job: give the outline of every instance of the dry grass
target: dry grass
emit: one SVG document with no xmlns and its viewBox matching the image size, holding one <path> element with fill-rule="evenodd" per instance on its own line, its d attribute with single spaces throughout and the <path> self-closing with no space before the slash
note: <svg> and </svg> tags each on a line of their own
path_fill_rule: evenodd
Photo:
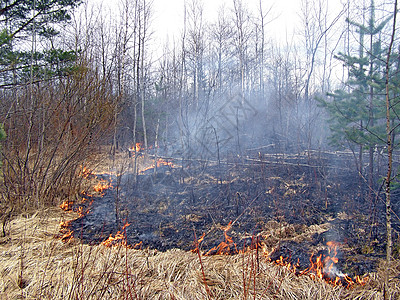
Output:
<svg viewBox="0 0 400 300">
<path fill-rule="evenodd" d="M 152 250 L 134 250 L 121 247 L 107 248 L 103 246 L 94 246 L 82 245 L 76 240 L 66 244 L 53 237 L 58 232 L 58 224 L 63 218 L 63 214 L 58 210 L 48 210 L 29 217 L 20 217 L 12 221 L 10 235 L 0 240 L 0 299 L 250 299 L 383 299 L 384 271 L 371 274 L 369 283 L 365 287 L 358 286 L 350 290 L 332 286 L 324 282 L 314 280 L 307 276 L 298 277 L 284 268 L 273 265 L 262 259 L 257 260 L 254 252 L 241 255 L 202 257 L 200 262 L 197 254 L 178 250 L 171 250 L 163 253 Z M 400 289 L 398 276 L 400 263 L 396 262 L 391 267 L 388 293 L 391 299 L 400 299 Z M 204 269 L 204 277 L 201 269 L 201 263 Z"/>
</svg>

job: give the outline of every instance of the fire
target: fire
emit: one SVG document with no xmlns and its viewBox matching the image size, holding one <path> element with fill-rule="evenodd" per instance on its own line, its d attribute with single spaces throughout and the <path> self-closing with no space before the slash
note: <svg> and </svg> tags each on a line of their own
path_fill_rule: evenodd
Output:
<svg viewBox="0 0 400 300">
<path fill-rule="evenodd" d="M 320 279 L 324 280 L 333 285 L 338 286 L 344 286 L 348 288 L 352 287 L 356 284 L 365 285 L 368 281 L 368 277 L 361 278 L 360 276 L 356 276 L 354 279 L 347 275 L 339 271 L 336 265 L 340 259 L 337 258 L 338 250 L 340 243 L 333 241 L 327 242 L 328 251 L 327 255 L 321 254 L 314 258 L 314 254 L 311 255 L 310 259 L 310 266 L 302 271 L 298 271 L 299 266 L 299 261 L 295 264 L 291 263 L 291 259 L 280 256 L 280 258 L 274 261 L 275 264 L 286 267 L 289 270 L 299 276 L 303 275 L 307 275 L 315 279 Z M 270 253 L 265 255 L 268 257 Z"/>
<path fill-rule="evenodd" d="M 128 149 L 130 151 L 139 152 L 144 150 L 142 146 L 142 143 L 138 143 L 140 142 L 137 143 L 133 146 Z"/>
<path fill-rule="evenodd" d="M 174 167 L 173 163 L 171 162 L 166 161 L 162 159 L 158 159 L 157 162 L 157 167 L 166 166 Z"/>
<path fill-rule="evenodd" d="M 132 248 L 135 249 L 141 249 L 142 247 L 143 242 L 141 240 L 140 242 L 135 244 Z"/>
<path fill-rule="evenodd" d="M 73 201 L 66 200 L 61 204 L 59 206 L 60 208 L 65 211 L 69 211 L 72 210 L 72 207 L 74 203 Z"/>
<path fill-rule="evenodd" d="M 263 237 L 258 236 L 254 236 L 243 239 L 244 244 L 242 249 L 239 250 L 236 243 L 232 240 L 234 239 L 228 235 L 228 231 L 232 229 L 232 221 L 230 221 L 227 226 L 220 226 L 224 233 L 224 241 L 218 245 L 203 253 L 202 255 L 206 256 L 217 255 L 226 255 L 243 254 L 256 249 L 261 249 L 263 245 L 261 241 Z M 197 241 L 196 237 L 194 242 L 195 248 L 190 251 L 196 253 L 199 251 L 199 246 L 203 241 L 205 237 L 205 233 L 203 233 L 201 237 Z"/>
<path fill-rule="evenodd" d="M 86 215 L 90 212 L 89 208 L 90 208 L 94 200 L 90 199 L 89 205 L 80 206 L 75 204 L 75 201 L 66 200 L 58 206 L 65 211 L 71 211 L 75 212 L 79 215 L 78 219 Z M 64 242 L 69 242 L 73 237 L 73 231 L 69 228 L 73 220 L 65 221 L 60 222 L 60 226 L 61 228 L 59 232 L 62 234 L 55 237 L 60 238 Z M 97 192 L 101 193 L 105 190 L 112 187 L 110 182 L 104 180 L 100 180 L 93 188 Z M 96 177 L 92 172 L 85 167 L 81 167 L 80 173 L 84 178 L 88 179 L 92 176 Z M 80 194 L 82 194 L 82 203 L 87 202 L 92 196 L 84 191 Z"/>
<path fill-rule="evenodd" d="M 337 285 L 342 282 L 342 277 L 347 283 L 351 284 L 352 279 L 338 270 L 335 264 L 339 261 L 337 257 L 338 248 L 340 245 L 340 243 L 332 241 L 327 242 L 328 250 L 328 255 L 324 256 L 321 254 L 317 257 L 315 261 L 313 261 L 313 254 L 310 258 L 310 266 L 308 270 L 313 278 L 314 276 L 320 279 L 324 279 L 333 284 Z"/>
<path fill-rule="evenodd" d="M 205 235 L 205 233 L 203 233 L 201 237 L 197 240 L 195 231 L 194 233 L 195 237 L 194 246 L 196 248 L 189 250 L 193 253 L 199 253 L 199 245 L 203 242 Z"/>
<path fill-rule="evenodd" d="M 81 206 L 75 211 L 79 214 L 79 218 L 80 218 L 86 215 L 90 212 L 89 209 L 83 210 L 85 209 Z"/>
<path fill-rule="evenodd" d="M 341 244 L 334 241 L 329 241 L 327 244 L 327 254 L 320 254 L 316 257 L 313 253 L 309 258 L 310 263 L 309 267 L 303 270 L 300 270 L 301 265 L 299 259 L 295 262 L 292 262 L 291 257 L 285 257 L 281 256 L 272 263 L 286 268 L 298 276 L 307 275 L 314 279 L 321 279 L 335 286 L 343 286 L 347 288 L 350 288 L 356 284 L 365 285 L 368 281 L 368 277 L 364 277 L 356 276 L 353 278 L 339 271 L 336 265 L 339 261 L 337 255 Z M 252 237 L 251 242 L 251 246 L 246 247 L 244 246 L 242 251 L 238 251 L 237 246 L 233 241 L 233 239 L 228 235 L 228 231 L 232 228 L 232 221 L 228 225 L 221 228 L 224 232 L 224 241 L 217 246 L 202 254 L 206 256 L 215 255 L 229 255 L 243 253 L 256 249 L 262 249 L 265 257 L 271 261 L 269 257 L 275 251 L 267 252 L 264 244 L 259 241 L 258 237 Z M 195 240 L 195 249 L 191 251 L 197 253 L 199 250 L 199 245 L 204 239 L 205 235 L 204 233 L 200 238 Z"/>
<path fill-rule="evenodd" d="M 84 216 L 89 213 L 89 209 L 85 209 L 83 206 L 79 206 L 74 208 L 73 206 L 75 202 L 73 201 L 66 200 L 61 204 L 58 206 L 65 211 L 71 212 L 71 211 L 75 212 L 79 214 L 79 218 Z M 82 203 L 87 202 L 85 201 L 89 200 L 83 197 L 82 199 Z M 92 199 L 89 204 L 89 208 L 92 205 L 93 201 L 93 199 Z M 60 226 L 62 227 L 61 223 Z"/>
<path fill-rule="evenodd" d="M 232 225 L 232 221 L 230 221 L 228 225 L 224 227 L 221 228 L 224 232 L 224 241 L 219 244 L 218 246 L 214 247 L 208 251 L 205 255 L 207 256 L 212 255 L 228 255 L 235 254 L 239 253 L 239 252 L 236 245 L 233 241 L 233 239 L 226 233 L 231 229 Z M 201 241 L 203 237 L 204 238 L 202 235 Z"/>
<path fill-rule="evenodd" d="M 63 235 L 61 238 L 61 241 L 65 243 L 67 243 L 73 239 L 73 231 L 72 231 L 68 229 L 67 230 Z"/>
<path fill-rule="evenodd" d="M 163 166 L 167 166 L 171 168 L 175 168 L 175 166 L 172 162 L 164 160 L 165 159 L 159 158 L 153 165 L 145 168 L 141 170 L 140 169 L 140 173 L 144 173 L 145 171 L 154 169 L 155 165 L 158 169 L 159 168 Z"/>
<path fill-rule="evenodd" d="M 204 240 L 205 234 L 204 232 L 201 237 L 198 239 L 197 244 L 199 244 Z"/>
<path fill-rule="evenodd" d="M 290 262 L 290 258 L 285 258 L 282 256 L 281 255 L 279 259 L 275 261 L 275 265 L 276 264 L 280 266 L 285 267 L 290 271 L 296 274 L 297 270 L 300 266 L 300 264 L 298 260 L 297 263 L 292 263 Z"/>
<path fill-rule="evenodd" d="M 121 244 L 119 245 L 127 246 L 126 238 L 124 233 L 121 233 L 121 231 L 123 231 L 130 225 L 129 223 L 125 223 L 121 230 L 116 233 L 114 237 L 113 237 L 111 233 L 110 236 L 104 241 L 101 244 L 107 247 L 111 247 Z M 140 245 L 137 244 L 139 247 L 141 244 Z"/>
<path fill-rule="evenodd" d="M 106 190 L 112 187 L 111 182 L 109 182 L 105 180 L 100 180 L 94 187 L 93 185 L 93 189 L 97 192 L 101 193 Z"/>
<path fill-rule="evenodd" d="M 94 172 L 86 167 L 82 166 L 81 165 L 81 169 L 79 173 L 81 176 L 87 179 L 88 179 L 93 176 L 96 176 L 92 173 Z"/>
<path fill-rule="evenodd" d="M 68 220 L 70 221 L 61 221 L 59 225 L 60 225 L 61 228 L 68 228 L 70 224 L 72 221 L 73 220 Z"/>
<path fill-rule="evenodd" d="M 124 240 L 124 236 L 119 230 L 117 233 L 114 238 L 111 233 L 110 235 L 106 240 L 102 242 L 102 246 L 103 245 L 107 247 L 111 247 L 114 246 L 118 244 Z"/>
<path fill-rule="evenodd" d="M 73 238 L 73 231 L 72 231 L 68 228 L 70 224 L 73 221 L 61 221 L 60 224 L 61 229 L 60 231 L 61 235 L 57 235 L 56 238 L 60 238 L 62 242 L 66 243 L 72 240 Z"/>
</svg>

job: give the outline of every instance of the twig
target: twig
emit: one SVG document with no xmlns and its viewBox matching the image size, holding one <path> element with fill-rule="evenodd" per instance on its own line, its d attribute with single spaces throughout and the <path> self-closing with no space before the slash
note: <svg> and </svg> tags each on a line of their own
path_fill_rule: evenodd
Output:
<svg viewBox="0 0 400 300">
<path fill-rule="evenodd" d="M 211 294 L 208 286 L 206 280 L 203 264 L 201 258 L 201 256 L 199 248 L 199 242 L 198 242 L 195 229 L 194 230 L 194 235 L 195 249 L 195 253 L 196 251 L 198 255 L 201 268 L 201 270 L 203 278 L 203 282 L 209 299 L 211 299 Z"/>
</svg>

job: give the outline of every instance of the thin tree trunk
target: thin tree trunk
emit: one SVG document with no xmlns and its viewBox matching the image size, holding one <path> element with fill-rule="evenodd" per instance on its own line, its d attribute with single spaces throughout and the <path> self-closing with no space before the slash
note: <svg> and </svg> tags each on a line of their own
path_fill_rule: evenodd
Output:
<svg viewBox="0 0 400 300">
<path fill-rule="evenodd" d="M 390 263 L 392 254 L 392 240 L 391 217 L 391 183 L 392 171 L 393 137 L 393 128 L 391 127 L 390 116 L 391 104 L 389 92 L 389 84 L 390 58 L 395 35 L 396 27 L 397 5 L 397 0 L 395 0 L 394 7 L 394 14 L 392 34 L 387 57 L 386 62 L 386 80 L 385 84 L 386 92 L 386 129 L 387 141 L 388 163 L 388 168 L 385 183 L 386 207 L 386 218 L 387 236 L 386 259 L 388 264 Z"/>
<path fill-rule="evenodd" d="M 140 81 L 141 95 L 141 110 L 142 124 L 143 130 L 144 146 L 145 152 L 146 152 L 148 148 L 147 133 L 145 117 L 145 77 L 144 64 L 145 42 L 147 27 L 147 19 L 146 2 L 147 1 L 143 0 L 143 34 L 141 38 L 141 62 L 140 66 L 141 72 Z"/>
<path fill-rule="evenodd" d="M 386 210 L 386 227 L 387 231 L 386 233 L 387 237 L 386 254 L 386 267 L 385 278 L 384 299 L 390 299 L 386 292 L 388 287 L 389 279 L 389 266 L 391 261 L 393 244 L 392 246 L 391 208 L 391 190 L 392 168 L 392 162 L 394 130 L 391 125 L 390 119 L 391 104 L 389 90 L 389 84 L 390 58 L 395 36 L 396 28 L 397 6 L 398 2 L 395 0 L 394 7 L 394 11 L 393 26 L 391 38 L 387 56 L 386 60 L 385 71 L 386 78 L 385 83 L 386 112 L 386 126 L 387 144 L 388 162 L 387 175 L 385 181 Z"/>
</svg>

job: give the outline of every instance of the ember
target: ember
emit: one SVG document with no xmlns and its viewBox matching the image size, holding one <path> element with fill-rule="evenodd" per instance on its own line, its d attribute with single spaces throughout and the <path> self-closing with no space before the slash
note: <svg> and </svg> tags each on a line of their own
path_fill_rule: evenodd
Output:
<svg viewBox="0 0 400 300">
<path fill-rule="evenodd" d="M 65 211 L 69 211 L 71 210 L 74 203 L 75 202 L 67 200 L 65 201 L 61 204 L 60 205 L 59 207 L 63 210 Z"/>
</svg>

